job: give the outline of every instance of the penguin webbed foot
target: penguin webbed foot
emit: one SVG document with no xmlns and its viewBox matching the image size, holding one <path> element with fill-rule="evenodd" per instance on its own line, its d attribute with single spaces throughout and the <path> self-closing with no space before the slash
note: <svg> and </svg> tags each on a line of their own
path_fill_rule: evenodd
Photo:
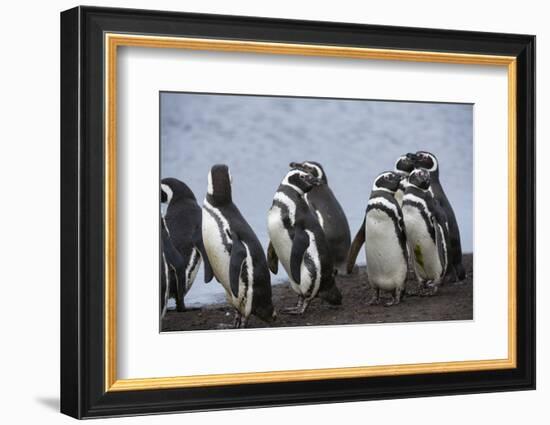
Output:
<svg viewBox="0 0 550 425">
<path fill-rule="evenodd" d="M 397 304 L 397 303 L 394 297 L 392 295 L 391 299 L 383 304 L 385 308 L 386 307 L 390 307 L 396 304 Z"/>
<path fill-rule="evenodd" d="M 392 295 L 390 301 L 389 301 L 385 303 L 384 304 L 385 307 L 390 307 L 396 305 L 397 305 L 401 302 L 402 296 L 402 290 L 398 289 L 396 289 Z"/>
<path fill-rule="evenodd" d="M 248 317 L 243 317 L 240 313 L 236 313 L 233 325 L 233 329 L 243 329 L 247 327 L 248 321 Z"/>
<path fill-rule="evenodd" d="M 300 315 L 304 314 L 310 302 L 310 300 L 305 300 L 304 298 L 300 297 L 299 296 L 296 306 L 282 309 L 281 312 L 291 315 Z"/>
<path fill-rule="evenodd" d="M 239 329 L 241 326 L 242 320 L 242 316 L 239 311 L 235 312 L 235 313 L 233 325 L 233 329 Z"/>
<path fill-rule="evenodd" d="M 420 295 L 423 296 L 434 296 L 437 292 L 440 285 L 440 282 L 431 280 L 423 283 L 423 291 L 421 291 Z"/>
<path fill-rule="evenodd" d="M 380 298 L 380 291 L 379 289 L 375 289 L 375 294 L 367 303 L 368 306 L 375 305 L 379 305 L 381 301 Z"/>
</svg>

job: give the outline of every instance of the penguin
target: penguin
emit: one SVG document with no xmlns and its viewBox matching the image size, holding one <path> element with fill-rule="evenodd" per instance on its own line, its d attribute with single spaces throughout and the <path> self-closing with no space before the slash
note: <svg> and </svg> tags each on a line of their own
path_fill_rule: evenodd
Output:
<svg viewBox="0 0 550 425">
<path fill-rule="evenodd" d="M 170 240 L 180 255 L 185 268 L 184 278 L 177 281 L 178 287 L 176 291 L 176 306 L 178 313 L 185 310 L 184 297 L 191 287 L 194 281 L 202 260 L 204 267 L 205 281 L 211 280 L 212 271 L 203 244 L 201 230 L 202 215 L 201 210 L 191 189 L 184 183 L 174 178 L 164 178 L 161 182 L 161 202 L 167 204 L 166 212 L 164 218 L 167 230 L 170 236 Z"/>
<path fill-rule="evenodd" d="M 167 308 L 168 300 L 171 296 L 177 300 L 184 296 L 176 292 L 180 291 L 185 287 L 179 282 L 185 282 L 185 274 L 186 270 L 183 258 L 174 246 L 170 237 L 164 218 L 161 216 L 161 267 L 160 290 L 160 315 L 161 319 L 165 316 Z"/>
<path fill-rule="evenodd" d="M 234 328 L 245 328 L 252 313 L 268 323 L 276 320 L 276 313 L 272 303 L 272 296 L 270 275 L 265 255 L 262 247 L 256 235 L 232 200 L 232 179 L 227 165 L 219 164 L 213 166 L 208 175 L 208 191 L 203 204 L 202 215 L 202 234 L 205 248 L 215 277 L 225 289 L 227 301 L 236 309 Z"/>
<path fill-rule="evenodd" d="M 406 155 L 401 155 L 397 160 L 394 167 L 394 172 L 398 174 L 402 177 L 400 181 L 398 189 L 395 192 L 395 198 L 401 208 L 402 205 L 402 200 L 404 193 L 408 175 L 414 170 L 415 166 L 415 162 L 410 158 Z"/>
<path fill-rule="evenodd" d="M 444 210 L 430 190 L 431 182 L 430 172 L 423 168 L 419 168 L 410 173 L 404 195 L 402 210 L 405 227 L 407 242 L 412 253 L 415 272 L 418 280 L 425 288 L 429 289 L 428 295 L 434 295 L 446 274 L 449 260 L 449 245 L 450 241 L 448 221 Z"/>
<path fill-rule="evenodd" d="M 415 162 L 415 168 L 423 168 L 429 171 L 430 175 L 430 189 L 434 196 L 445 213 L 448 221 L 450 242 L 449 251 L 449 262 L 448 279 L 455 282 L 464 280 L 466 276 L 465 269 L 463 263 L 460 233 L 459 228 L 454 211 L 442 187 L 439 177 L 439 163 L 436 157 L 431 153 L 423 151 L 419 151 L 414 154 L 409 153 L 408 157 Z M 449 275 L 453 272 L 453 276 Z"/>
<path fill-rule="evenodd" d="M 268 252 L 268 261 L 272 272 L 276 274 L 279 260 L 289 276 L 291 288 L 298 294 L 298 302 L 295 308 L 287 309 L 288 314 L 304 314 L 312 300 L 318 295 L 332 305 L 340 305 L 342 301 L 342 296 L 336 285 L 334 269 L 325 234 L 319 222 L 309 207 L 304 197 L 312 188 L 321 185 L 321 180 L 308 173 L 298 169 L 291 169 L 286 175 L 275 193 L 272 205 L 268 212 L 268 231 L 271 243 Z"/>
<path fill-rule="evenodd" d="M 368 304 L 380 304 L 380 291 L 392 291 L 392 299 L 385 306 L 395 305 L 400 303 L 405 287 L 408 271 L 408 256 L 404 223 L 401 209 L 395 197 L 395 193 L 398 189 L 402 177 L 397 173 L 389 171 L 379 174 L 374 182 L 366 210 L 364 221 L 353 241 L 348 262 L 348 270 L 352 270 L 358 253 L 364 243 L 367 263 L 367 274 L 369 282 L 375 290 L 375 296 Z"/>
<path fill-rule="evenodd" d="M 415 162 L 405 154 L 400 156 L 396 161 L 394 168 L 394 172 L 401 176 L 399 186 L 395 193 L 395 198 L 397 201 L 400 208 L 402 207 L 402 202 L 407 182 L 407 178 L 412 171 L 414 170 L 415 166 Z M 412 256 L 409 249 L 407 244 L 409 267 L 409 273 L 413 278 L 414 272 L 414 266 L 412 263 Z"/>
<path fill-rule="evenodd" d="M 305 161 L 300 163 L 294 162 L 290 162 L 290 168 L 301 170 L 310 174 L 319 179 L 321 183 L 317 186 L 314 186 L 305 196 L 306 201 L 311 210 L 313 211 L 322 227 L 326 237 L 335 270 L 340 274 L 347 274 L 346 263 L 351 242 L 351 238 L 349 224 L 343 209 L 328 184 L 328 180 L 325 171 L 319 162 Z"/>
</svg>

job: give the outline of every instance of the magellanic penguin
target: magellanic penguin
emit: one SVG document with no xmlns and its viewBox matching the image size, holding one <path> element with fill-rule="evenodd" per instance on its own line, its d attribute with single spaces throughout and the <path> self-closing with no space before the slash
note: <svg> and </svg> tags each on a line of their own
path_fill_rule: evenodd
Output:
<svg viewBox="0 0 550 425">
<path fill-rule="evenodd" d="M 464 280 L 466 276 L 465 269 L 462 263 L 462 253 L 460 233 L 456 217 L 452 207 L 442 187 L 439 177 L 439 163 L 436 157 L 431 153 L 423 151 L 419 151 L 414 154 L 407 154 L 414 161 L 417 168 L 423 168 L 429 171 L 430 175 L 430 185 L 431 191 L 441 207 L 444 211 L 448 220 L 450 244 L 449 249 L 449 259 L 448 278 L 452 277 L 453 281 L 460 281 Z M 454 270 L 454 276 L 449 275 Z"/>
<path fill-rule="evenodd" d="M 405 286 L 408 268 L 408 258 L 405 231 L 401 209 L 395 197 L 395 193 L 399 186 L 402 177 L 394 172 L 384 172 L 375 179 L 366 210 L 364 221 L 353 242 L 348 262 L 348 270 L 352 270 L 362 245 L 365 244 L 368 280 L 375 290 L 375 296 L 369 304 L 378 304 L 380 300 L 380 291 L 392 291 L 392 300 L 384 305 L 389 306 L 400 303 Z"/>
<path fill-rule="evenodd" d="M 175 248 L 182 258 L 185 269 L 184 279 L 177 282 L 176 309 L 181 312 L 185 310 L 184 297 L 191 287 L 194 281 L 202 260 L 204 264 L 205 281 L 211 280 L 212 273 L 202 240 L 201 225 L 202 217 L 201 210 L 191 189 L 184 183 L 174 178 L 164 178 L 161 182 L 161 202 L 168 204 L 164 218 L 170 238 Z"/>
<path fill-rule="evenodd" d="M 415 166 L 415 162 L 410 158 L 406 155 L 401 155 L 397 160 L 394 168 L 394 172 L 398 174 L 402 177 L 398 188 L 395 192 L 395 198 L 401 208 L 402 202 L 408 175 L 414 170 Z"/>
<path fill-rule="evenodd" d="M 413 171 L 409 176 L 404 196 L 402 209 L 408 244 L 414 260 L 413 264 L 417 278 L 424 287 L 431 290 L 429 295 L 435 294 L 446 273 L 449 255 L 449 235 L 447 218 L 445 212 L 430 190 L 430 174 L 427 170 L 420 168 Z"/>
<path fill-rule="evenodd" d="M 312 299 L 318 295 L 331 304 L 338 305 L 342 303 L 342 296 L 335 283 L 335 273 L 326 238 L 323 229 L 304 199 L 304 195 L 314 187 L 321 184 L 320 180 L 309 173 L 296 169 L 292 169 L 286 174 L 274 196 L 273 202 L 268 214 L 268 230 L 271 242 L 268 251 L 268 261 L 272 272 L 276 274 L 279 260 L 288 274 L 292 289 L 298 294 L 298 305 L 292 309 L 287 309 L 288 313 L 303 314 L 306 310 Z"/>
<path fill-rule="evenodd" d="M 186 270 L 183 258 L 174 246 L 170 237 L 164 218 L 161 216 L 161 259 L 160 298 L 160 315 L 161 319 L 165 316 L 167 308 L 168 299 L 172 297 L 177 300 L 184 296 L 176 292 L 181 289 L 185 286 L 180 282 L 185 282 L 186 277 L 185 274 Z"/>
<path fill-rule="evenodd" d="M 257 237 L 232 200 L 232 186 L 231 177 L 227 165 L 214 165 L 211 169 L 208 176 L 208 190 L 203 206 L 202 234 L 206 251 L 215 276 L 225 289 L 227 301 L 236 309 L 234 328 L 245 328 L 250 315 L 254 314 L 264 321 L 271 322 L 276 319 L 276 313 L 272 303 L 272 296 L 270 275 L 263 249 Z"/>
<path fill-rule="evenodd" d="M 409 174 L 415 169 L 415 162 L 406 154 L 399 157 L 396 162 L 394 168 L 394 172 L 401 176 L 401 180 L 398 188 L 395 193 L 395 198 L 400 208 L 402 207 L 403 197 L 408 179 Z M 414 275 L 414 267 L 412 263 L 412 256 L 409 249 L 407 244 L 409 267 L 409 272 Z"/>
<path fill-rule="evenodd" d="M 310 161 L 305 161 L 300 163 L 294 162 L 290 163 L 290 167 L 304 171 L 312 175 L 320 180 L 320 184 L 312 188 L 305 196 L 306 202 L 315 214 L 325 233 L 330 253 L 334 267 L 340 274 L 346 274 L 346 263 L 348 256 L 351 240 L 349 224 L 343 209 L 328 184 L 328 180 L 325 172 L 322 166 L 318 162 Z"/>
</svg>

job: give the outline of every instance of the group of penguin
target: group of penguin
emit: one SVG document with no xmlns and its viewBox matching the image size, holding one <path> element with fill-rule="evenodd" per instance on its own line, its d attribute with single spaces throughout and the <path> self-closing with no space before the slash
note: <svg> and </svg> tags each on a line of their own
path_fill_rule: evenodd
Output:
<svg viewBox="0 0 550 425">
<path fill-rule="evenodd" d="M 174 178 L 166 178 L 161 180 L 161 201 L 167 205 L 161 224 L 161 318 L 165 314 L 169 297 L 175 298 L 177 311 L 185 311 L 184 297 L 192 285 L 202 260 L 206 283 L 215 277 L 225 290 L 227 302 L 235 308 L 234 328 L 244 328 L 252 314 L 267 322 L 275 321 L 276 313 L 272 300 L 270 271 L 276 275 L 280 262 L 288 275 L 291 287 L 298 296 L 297 306 L 285 309 L 288 314 L 304 314 L 313 299 L 318 297 L 333 305 L 340 305 L 343 297 L 334 280 L 337 274 L 351 274 L 359 251 L 365 246 L 368 280 L 376 295 L 367 304 L 381 303 L 381 291 L 391 292 L 391 298 L 385 305 L 398 304 L 403 296 L 408 274 L 414 272 L 426 295 L 434 295 L 445 280 L 459 281 L 465 279 L 459 230 L 455 215 L 439 180 L 439 166 L 437 158 L 429 152 L 420 151 L 398 157 L 393 170 L 379 174 L 374 181 L 362 225 L 352 242 L 346 215 L 329 186 L 326 174 L 321 164 L 311 161 L 292 163 L 274 195 L 272 205 L 267 214 L 267 225 L 270 241 L 266 254 L 255 233 L 232 200 L 232 178 L 228 166 L 223 164 L 214 165 L 209 172 L 207 193 L 202 208 L 197 204 L 195 196 L 186 184 Z"/>
</svg>

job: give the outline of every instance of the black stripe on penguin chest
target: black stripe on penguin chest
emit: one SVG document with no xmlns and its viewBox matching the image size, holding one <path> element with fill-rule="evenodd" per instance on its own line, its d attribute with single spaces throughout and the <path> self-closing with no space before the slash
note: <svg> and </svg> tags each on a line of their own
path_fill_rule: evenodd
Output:
<svg viewBox="0 0 550 425">
<path fill-rule="evenodd" d="M 189 272 L 187 278 L 189 279 L 196 268 L 199 264 L 200 258 L 199 254 L 195 251 L 193 250 L 190 258 L 191 262 L 189 269 Z"/>
<path fill-rule="evenodd" d="M 243 288 L 241 304 L 241 308 L 242 306 L 243 308 L 246 303 L 248 297 L 248 293 L 249 285 L 252 283 L 249 281 L 249 277 L 248 262 L 246 258 L 245 259 L 242 264 L 240 276 L 240 282 L 239 286 Z"/>
<path fill-rule="evenodd" d="M 422 218 L 425 224 L 431 239 L 435 245 L 436 241 L 435 230 L 431 221 L 431 214 L 429 214 L 425 207 L 422 203 L 409 199 L 405 199 L 403 202 L 403 206 L 410 206 L 415 208 L 419 211 Z"/>
<path fill-rule="evenodd" d="M 224 229 L 223 223 L 220 217 L 213 211 L 211 207 L 206 206 L 204 207 L 207 212 L 214 220 L 217 226 L 220 237 L 225 250 L 227 253 L 231 253 L 232 241 L 230 236 L 226 233 L 231 230 L 227 229 Z M 219 214 L 222 215 L 221 211 L 218 209 Z"/>
<path fill-rule="evenodd" d="M 294 224 L 290 217 L 290 211 L 288 206 L 283 202 L 276 199 L 273 202 L 273 206 L 278 207 L 280 211 L 281 219 L 284 227 L 287 231 L 292 240 L 294 233 Z"/>
<path fill-rule="evenodd" d="M 292 221 L 290 213 L 290 207 L 286 203 L 279 199 L 274 198 L 273 202 L 273 206 L 278 207 L 280 211 L 280 215 L 283 226 L 287 232 L 291 240 L 294 239 L 294 227 L 296 223 Z M 284 185 L 282 185 L 278 188 L 277 192 L 283 194 L 288 200 L 294 204 L 295 219 L 296 221 L 296 215 L 299 214 L 300 204 L 303 203 L 302 208 L 309 210 L 306 201 L 297 194 L 295 190 L 291 188 Z"/>
<path fill-rule="evenodd" d="M 393 224 L 394 230 L 396 236 L 405 259 L 407 255 L 406 239 L 399 222 L 399 217 L 397 217 L 394 210 L 390 208 L 383 204 L 374 202 L 372 203 L 369 202 L 368 207 L 367 205 L 366 216 L 371 211 L 375 210 L 380 211 L 387 215 L 391 219 Z M 373 199 L 375 200 L 377 198 L 370 198 Z"/>
<path fill-rule="evenodd" d="M 306 268 L 310 276 L 311 285 L 309 287 L 306 292 L 305 296 L 310 298 L 315 288 L 315 283 L 317 279 L 317 271 L 316 266 L 313 260 L 310 255 L 306 252 L 303 258 L 303 264 Z"/>
</svg>

